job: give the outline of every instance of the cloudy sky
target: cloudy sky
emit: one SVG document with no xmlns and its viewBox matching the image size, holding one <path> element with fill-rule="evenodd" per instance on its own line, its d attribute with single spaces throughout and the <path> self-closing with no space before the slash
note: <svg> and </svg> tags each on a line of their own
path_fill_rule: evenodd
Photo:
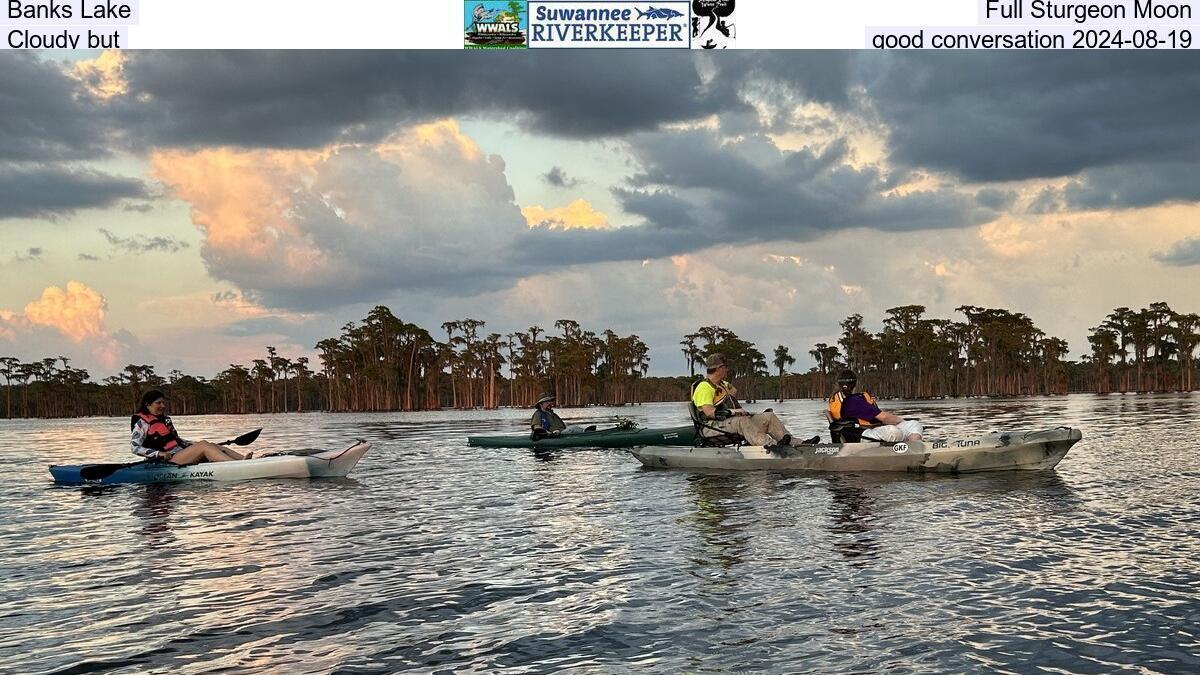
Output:
<svg viewBox="0 0 1200 675">
<path fill-rule="evenodd" d="M 294 358 L 379 304 L 436 332 L 443 321 L 471 316 L 500 334 L 573 317 L 589 329 L 639 334 L 651 347 L 652 374 L 676 374 L 684 368 L 677 341 L 698 326 L 719 323 L 758 343 L 763 352 L 788 344 L 804 370 L 812 343 L 836 341 L 839 320 L 858 311 L 877 329 L 885 308 L 915 302 L 948 319 L 963 303 L 1019 310 L 1083 354 L 1088 330 L 1113 308 L 1164 300 L 1180 311 L 1200 312 L 1200 61 L 1192 54 L 772 52 L 693 53 L 623 52 L 179 52 L 90 53 L 82 57 L 10 52 L 0 55 L 0 352 L 27 359 L 63 354 L 100 378 L 133 361 L 210 376 L 228 364 L 261 357 L 267 344 Z"/>
</svg>

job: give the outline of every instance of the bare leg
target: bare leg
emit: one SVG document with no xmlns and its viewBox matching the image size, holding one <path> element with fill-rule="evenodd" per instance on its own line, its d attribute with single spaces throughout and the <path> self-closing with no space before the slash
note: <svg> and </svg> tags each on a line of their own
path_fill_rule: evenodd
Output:
<svg viewBox="0 0 1200 675">
<path fill-rule="evenodd" d="M 248 459 L 252 457 L 252 453 L 248 453 L 244 456 L 236 452 L 206 441 L 198 441 L 190 445 L 173 456 L 170 461 L 176 464 L 191 464 L 200 461 L 216 462 Z"/>
</svg>

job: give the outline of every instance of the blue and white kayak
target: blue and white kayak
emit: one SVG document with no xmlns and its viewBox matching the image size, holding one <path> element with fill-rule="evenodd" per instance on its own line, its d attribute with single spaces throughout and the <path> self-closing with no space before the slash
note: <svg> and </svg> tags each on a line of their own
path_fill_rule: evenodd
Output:
<svg viewBox="0 0 1200 675">
<path fill-rule="evenodd" d="M 206 481 L 234 481 L 269 478 L 316 478 L 345 477 L 372 446 L 369 442 L 359 441 L 345 449 L 324 451 L 314 450 L 300 450 L 236 461 L 210 462 L 181 466 L 159 461 L 147 461 L 125 464 L 51 465 L 49 470 L 56 482 L 72 484 L 150 483 L 201 480 Z"/>
</svg>

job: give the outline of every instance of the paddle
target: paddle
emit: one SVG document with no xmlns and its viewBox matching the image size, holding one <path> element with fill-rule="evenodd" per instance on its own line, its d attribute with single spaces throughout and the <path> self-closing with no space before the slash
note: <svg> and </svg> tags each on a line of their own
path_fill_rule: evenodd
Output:
<svg viewBox="0 0 1200 675">
<path fill-rule="evenodd" d="M 152 463 L 163 463 L 159 460 L 149 459 L 143 461 L 119 464 L 94 464 L 83 467 L 80 472 L 80 478 L 86 481 L 101 480 L 122 469 Z M 260 428 L 218 444 L 224 446 L 231 444 L 241 446 L 249 445 L 258 438 L 262 430 Z"/>
<path fill-rule="evenodd" d="M 259 428 L 230 440 L 217 444 L 223 446 L 232 445 L 244 446 L 253 443 L 259 436 L 262 430 L 263 429 Z"/>
</svg>

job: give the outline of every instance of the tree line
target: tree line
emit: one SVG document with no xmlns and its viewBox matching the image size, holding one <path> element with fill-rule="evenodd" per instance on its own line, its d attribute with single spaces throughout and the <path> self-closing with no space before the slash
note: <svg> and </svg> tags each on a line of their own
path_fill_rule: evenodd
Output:
<svg viewBox="0 0 1200 675">
<path fill-rule="evenodd" d="M 861 383 L 883 398 L 909 398 L 1166 391 L 1192 391 L 1195 378 L 1194 352 L 1200 343 L 1200 315 L 1178 313 L 1159 301 L 1143 309 L 1117 308 L 1089 333 L 1090 353 L 1077 362 L 1066 360 L 1068 343 L 1039 329 L 1028 316 L 1006 310 L 965 305 L 957 308 L 958 320 L 926 317 L 923 305 L 907 305 L 886 309 L 880 332 L 867 331 L 860 313 L 845 318 L 835 344 L 817 343 L 807 352 L 816 364 L 802 374 L 789 370 L 797 362 L 787 345 L 776 345 L 769 358 L 756 345 L 717 325 L 701 326 L 680 341 L 686 375 L 649 378 L 649 348 L 638 336 L 588 330 L 572 319 L 559 319 L 550 331 L 537 325 L 507 334 L 485 332 L 486 322 L 471 318 L 443 322 L 437 335 L 377 305 L 362 321 L 346 323 L 339 335 L 316 343 L 319 364 L 303 356 L 291 360 L 268 345 L 264 357 L 228 367 L 210 379 L 173 370 L 163 376 L 151 365 L 129 364 L 119 373 L 96 382 L 62 355 L 25 363 L 13 357 L 0 357 L 0 377 L 4 377 L 4 417 L 51 417 L 130 414 L 143 390 L 161 387 L 170 397 L 172 414 L 297 412 L 306 411 L 390 411 L 531 406 L 541 392 L 554 391 L 563 406 L 618 405 L 686 399 L 709 354 L 721 353 L 731 365 L 742 400 L 828 397 L 840 369 L 855 369 Z"/>
</svg>

